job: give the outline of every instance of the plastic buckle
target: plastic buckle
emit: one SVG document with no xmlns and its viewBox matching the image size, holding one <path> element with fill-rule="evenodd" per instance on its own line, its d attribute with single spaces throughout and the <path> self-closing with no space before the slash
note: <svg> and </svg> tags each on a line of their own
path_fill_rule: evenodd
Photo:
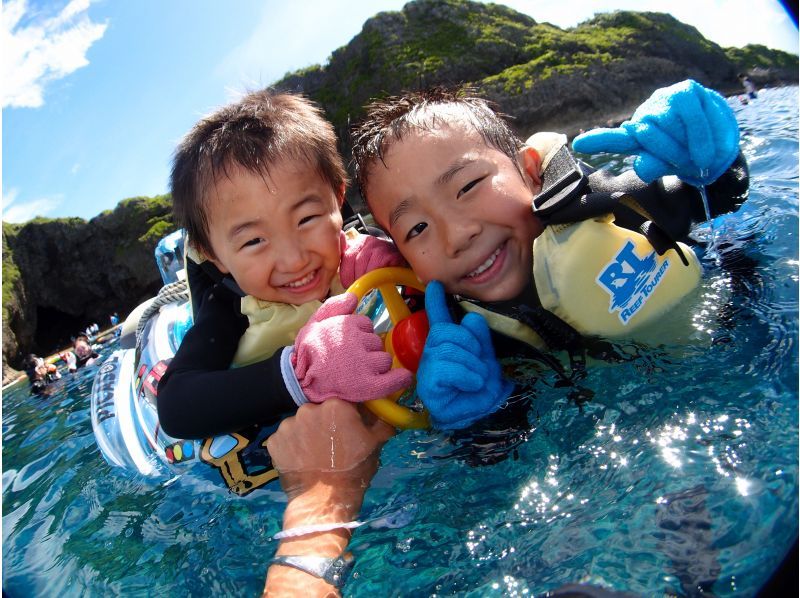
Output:
<svg viewBox="0 0 800 598">
<path fill-rule="evenodd" d="M 547 167 L 542 174 L 542 191 L 533 198 L 533 209 L 537 214 L 545 216 L 556 211 L 568 203 L 575 197 L 580 196 L 583 189 L 588 183 L 588 178 L 575 160 L 566 146 L 562 146 L 551 159 Z"/>
</svg>

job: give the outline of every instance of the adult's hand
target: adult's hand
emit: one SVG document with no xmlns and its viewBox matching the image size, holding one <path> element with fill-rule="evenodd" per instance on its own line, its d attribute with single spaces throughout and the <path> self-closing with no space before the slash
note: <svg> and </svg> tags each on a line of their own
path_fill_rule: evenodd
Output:
<svg viewBox="0 0 800 598">
<path fill-rule="evenodd" d="M 359 410 L 352 404 L 336 399 L 332 399 L 320 404 L 306 404 L 300 407 L 295 416 L 283 420 L 278 429 L 266 442 L 275 468 L 279 471 L 282 486 L 291 499 L 320 485 L 336 485 L 341 489 L 356 487 L 361 491 L 369 483 L 377 468 L 379 451 L 385 442 L 394 435 L 394 428 L 378 419 L 366 410 Z"/>
<path fill-rule="evenodd" d="M 295 416 L 285 419 L 267 442 L 267 447 L 289 500 L 284 514 L 283 529 L 287 530 L 322 524 L 351 522 L 357 518 L 365 492 L 377 468 L 380 448 L 395 433 L 395 429 L 354 404 L 335 399 L 319 404 L 303 404 Z M 351 532 L 343 527 L 329 530 L 287 537 L 281 540 L 275 555 L 337 557 L 345 553 Z M 287 566 L 273 565 L 268 570 L 264 594 L 271 596 L 320 596 L 339 595 L 335 588 L 319 578 Z"/>
</svg>

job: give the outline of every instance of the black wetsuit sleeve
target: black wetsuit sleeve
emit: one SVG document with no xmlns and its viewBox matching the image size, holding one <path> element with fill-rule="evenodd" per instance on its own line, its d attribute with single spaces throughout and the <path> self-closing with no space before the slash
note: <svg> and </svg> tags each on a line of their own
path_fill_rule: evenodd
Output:
<svg viewBox="0 0 800 598">
<path fill-rule="evenodd" d="M 588 175 L 591 190 L 597 192 L 611 192 L 620 191 L 632 196 L 641 207 L 650 215 L 652 220 L 668 233 L 675 240 L 688 241 L 687 237 L 693 225 L 705 221 L 706 217 L 701 195 L 698 189 L 672 176 L 660 179 L 647 185 L 630 170 L 616 177 L 604 169 Z M 731 167 L 714 182 L 706 187 L 710 211 L 712 217 L 737 210 L 748 197 L 749 189 L 749 173 L 746 161 L 741 151 Z M 614 212 L 616 225 L 636 231 L 646 218 L 622 206 Z"/>
<path fill-rule="evenodd" d="M 270 358 L 245 367 L 230 369 L 240 339 L 247 327 L 247 318 L 239 312 L 240 298 L 226 288 L 217 285 L 207 289 L 194 323 L 187 333 L 158 386 L 158 410 L 160 425 L 167 434 L 177 438 L 201 438 L 234 432 L 255 424 L 270 424 L 297 408 L 284 384 L 280 369 L 280 351 Z"/>
</svg>

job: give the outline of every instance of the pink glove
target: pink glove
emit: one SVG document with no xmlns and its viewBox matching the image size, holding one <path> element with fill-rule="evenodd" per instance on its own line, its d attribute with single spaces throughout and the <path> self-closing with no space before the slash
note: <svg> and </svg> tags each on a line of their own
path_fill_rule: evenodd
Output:
<svg viewBox="0 0 800 598">
<path fill-rule="evenodd" d="M 355 240 L 347 240 L 342 232 L 341 241 L 343 248 L 339 271 L 341 283 L 346 288 L 366 273 L 377 268 L 393 266 L 405 266 L 406 264 L 393 242 L 370 235 L 360 234 Z"/>
<path fill-rule="evenodd" d="M 319 403 L 331 398 L 339 398 L 353 403 L 380 398 L 412 385 L 412 373 L 405 369 L 391 369 L 392 358 L 383 348 L 383 341 L 374 333 L 372 323 L 367 316 L 352 314 L 359 301 L 353 293 L 345 293 L 327 300 L 299 332 L 295 342 L 292 363 L 295 375 L 307 399 L 312 402 Z"/>
</svg>

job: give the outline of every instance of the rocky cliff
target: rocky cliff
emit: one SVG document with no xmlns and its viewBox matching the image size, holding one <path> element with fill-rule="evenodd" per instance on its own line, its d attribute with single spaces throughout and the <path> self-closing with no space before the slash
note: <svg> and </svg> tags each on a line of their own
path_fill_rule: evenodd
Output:
<svg viewBox="0 0 800 598">
<path fill-rule="evenodd" d="M 280 89 L 303 92 L 320 103 L 337 129 L 345 154 L 349 154 L 349 126 L 363 115 L 363 107 L 371 98 L 434 85 L 468 85 L 495 102 L 513 118 L 512 125 L 523 138 L 535 130 L 559 130 L 571 136 L 583 129 L 623 120 L 657 88 L 691 77 L 728 95 L 742 92 L 737 73 L 748 72 L 757 85 L 798 83 L 798 56 L 760 46 L 724 49 L 703 37 L 696 29 L 662 13 L 619 11 L 600 15 L 567 30 L 531 18 L 502 5 L 477 3 L 466 0 L 415 0 L 399 11 L 380 13 L 365 22 L 361 32 L 345 46 L 334 51 L 325 65 L 317 65 L 289 74 L 273 85 Z M 347 199 L 359 210 L 364 204 L 353 189 Z"/>
<path fill-rule="evenodd" d="M 20 369 L 23 354 L 30 352 L 45 355 L 69 344 L 70 338 L 94 321 L 105 327 L 112 312 L 126 314 L 143 300 L 154 295 L 161 286 L 160 277 L 153 258 L 155 245 L 163 236 L 176 228 L 172 223 L 171 202 L 168 195 L 154 198 L 135 198 L 124 200 L 112 211 L 108 211 L 88 221 L 79 218 L 59 219 L 36 219 L 21 225 L 3 223 L 3 368 L 5 381 L 10 368 Z"/>
<path fill-rule="evenodd" d="M 739 93 L 738 72 L 748 72 L 757 85 L 798 83 L 798 57 L 761 46 L 724 49 L 704 38 L 696 29 L 662 13 L 616 12 L 599 16 L 566 30 L 533 19 L 504 6 L 459 0 L 415 0 L 399 11 L 380 13 L 368 20 L 349 44 L 334 51 L 327 63 L 288 74 L 273 85 L 277 88 L 303 92 L 320 103 L 336 127 L 345 153 L 349 153 L 348 126 L 362 115 L 362 106 L 372 98 L 433 85 L 467 84 L 500 105 L 522 137 L 535 130 L 559 130 L 572 135 L 580 129 L 623 120 L 656 88 L 691 77 L 724 93 Z M 21 355 L 31 351 L 47 354 L 67 343 L 71 335 L 91 322 L 105 323 L 112 310 L 122 315 L 158 290 L 160 283 L 152 252 L 160 236 L 173 230 L 168 197 L 125 199 L 118 207 L 87 222 L 81 219 L 37 220 L 21 225 L 3 225 L 3 371 L 10 365 L 19 368 Z M 362 204 L 354 190 L 347 200 L 358 209 Z"/>
<path fill-rule="evenodd" d="M 622 11 L 599 15 L 567 31 L 535 20 L 504 6 L 459 0 L 415 0 L 397 12 L 380 13 L 366 22 L 361 32 L 349 44 L 333 52 L 327 64 L 314 66 L 287 75 L 274 86 L 305 93 L 321 103 L 345 141 L 348 124 L 362 115 L 362 106 L 374 97 L 437 84 L 468 84 L 498 103 L 512 117 L 520 134 L 553 127 L 568 133 L 607 121 L 610 115 L 626 116 L 656 88 L 690 77 L 728 94 L 740 91 L 738 72 L 763 69 L 756 83 L 798 81 L 798 56 L 757 46 L 727 50 L 704 38 L 696 29 L 666 14 Z"/>
</svg>

